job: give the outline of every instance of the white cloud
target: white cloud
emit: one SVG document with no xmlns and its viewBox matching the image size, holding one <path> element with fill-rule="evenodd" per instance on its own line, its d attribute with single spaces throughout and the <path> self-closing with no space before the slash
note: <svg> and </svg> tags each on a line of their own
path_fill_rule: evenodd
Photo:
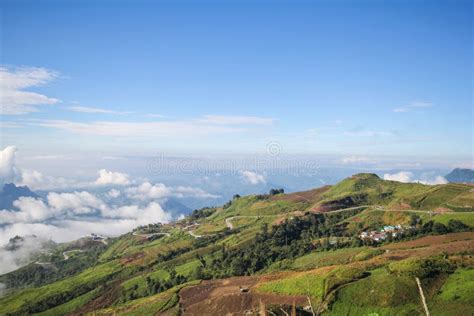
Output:
<svg viewBox="0 0 474 316">
<path fill-rule="evenodd" d="M 432 103 L 419 101 L 415 101 L 409 103 L 404 106 L 398 107 L 393 109 L 393 112 L 399 113 L 403 113 L 410 112 L 426 108 L 432 107 L 433 105 Z"/>
<path fill-rule="evenodd" d="M 179 198 L 187 197 L 202 198 L 208 198 L 215 199 L 213 198 L 218 198 L 221 196 L 217 195 L 211 194 L 199 188 L 188 187 L 184 186 L 179 186 L 173 189 L 173 195 Z"/>
<path fill-rule="evenodd" d="M 76 214 L 85 214 L 93 212 L 95 210 L 103 210 L 107 209 L 107 207 L 102 200 L 86 191 L 77 192 L 77 191 L 72 193 L 58 193 L 52 192 L 48 194 L 47 199 L 49 206 L 55 211 L 53 213 L 70 211 Z"/>
<path fill-rule="evenodd" d="M 120 191 L 115 189 L 111 189 L 111 190 L 107 192 L 107 196 L 111 198 L 116 198 L 120 196 L 121 194 L 121 192 Z"/>
<path fill-rule="evenodd" d="M 61 177 L 57 177 L 45 176 L 41 172 L 34 170 L 20 169 L 19 173 L 20 175 L 20 179 L 14 182 L 18 185 L 24 185 L 28 186 L 31 190 L 49 190 L 70 188 L 74 187 L 75 188 L 90 186 L 90 184 L 86 183 L 82 183 L 72 180 Z"/>
<path fill-rule="evenodd" d="M 27 236 L 23 235 L 22 239 L 15 240 L 14 245 L 16 249 L 10 250 L 5 250 L 0 248 L 0 275 L 7 273 L 16 269 L 29 262 L 32 255 L 40 252 L 43 247 L 43 245 L 46 240 L 32 236 Z M 2 291 L 1 284 L 0 282 L 0 296 L 2 295 Z"/>
<path fill-rule="evenodd" d="M 135 187 L 131 187 L 126 189 L 126 193 L 128 197 L 134 199 L 143 201 L 148 200 L 161 199 L 165 199 L 171 197 L 183 198 L 187 197 L 200 198 L 217 198 L 220 196 L 211 194 L 199 188 L 195 188 L 186 186 L 169 187 L 162 183 L 152 184 L 149 182 L 145 182 L 140 185 Z"/>
<path fill-rule="evenodd" d="M 98 173 L 99 173 L 99 176 L 95 182 L 96 185 L 127 185 L 131 182 L 128 179 L 128 175 L 124 173 L 116 172 L 109 171 L 105 169 L 101 169 Z"/>
<path fill-rule="evenodd" d="M 92 107 L 76 106 L 72 106 L 65 108 L 71 111 L 84 113 L 103 114 L 110 114 L 123 115 L 132 113 L 133 112 L 123 111 L 117 111 L 99 108 Z"/>
<path fill-rule="evenodd" d="M 18 185 L 25 185 L 34 190 L 37 189 L 42 189 L 44 190 L 49 189 L 64 188 L 74 186 L 81 186 L 74 181 L 68 180 L 64 178 L 56 178 L 48 176 L 45 176 L 41 173 L 35 170 L 16 168 L 16 158 L 17 148 L 14 146 L 9 146 L 0 151 L 0 186 L 3 186 L 3 184 L 12 182 Z"/>
<path fill-rule="evenodd" d="M 17 149 L 15 146 L 9 146 L 0 151 L 0 186 L 8 182 L 12 182 L 16 179 L 17 175 L 17 170 L 15 165 L 15 161 Z"/>
<path fill-rule="evenodd" d="M 108 209 L 107 205 L 100 199 L 88 192 L 82 191 L 83 192 L 61 193 L 50 192 L 47 196 L 47 204 L 41 198 L 21 197 L 12 204 L 18 209 L 18 211 L 4 210 L 0 210 L 0 224 L 11 224 L 20 222 L 25 223 L 29 223 L 42 222 L 49 219 L 67 215 L 71 216 L 91 213 L 97 211 L 102 211 L 106 212 Z"/>
<path fill-rule="evenodd" d="M 194 121 L 173 121 L 151 122 L 124 122 L 102 121 L 86 123 L 82 123 L 62 120 L 43 120 L 33 122 L 35 125 L 63 130 L 76 134 L 87 135 L 109 136 L 120 137 L 179 137 L 202 136 L 213 134 L 240 132 L 246 131 L 246 129 L 234 127 L 221 126 L 198 123 Z"/>
<path fill-rule="evenodd" d="M 265 179 L 264 175 L 256 173 L 257 172 L 247 171 L 241 171 L 241 176 L 246 182 L 251 184 L 254 185 L 261 183 L 266 183 L 266 179 Z"/>
<path fill-rule="evenodd" d="M 406 183 L 411 182 L 412 182 L 413 173 L 411 172 L 406 171 L 402 171 L 394 174 L 384 174 L 383 178 L 384 180 L 388 180 Z"/>
<path fill-rule="evenodd" d="M 396 181 L 406 183 L 419 183 L 429 185 L 444 184 L 448 182 L 443 176 L 434 176 L 436 177 L 418 179 L 414 179 L 414 175 L 412 172 L 406 171 L 400 171 L 400 172 L 392 174 L 384 174 L 383 179 L 386 180 Z"/>
<path fill-rule="evenodd" d="M 164 211 L 158 203 L 152 202 L 142 209 L 137 206 L 128 206 L 115 209 L 110 209 L 105 213 L 103 218 L 86 219 L 80 218 L 70 218 L 31 223 L 29 222 L 17 222 L 8 225 L 0 226 L 0 246 L 8 243 L 9 239 L 17 235 L 22 236 L 35 235 L 37 240 L 42 241 L 51 239 L 57 242 L 67 242 L 76 240 L 92 233 L 96 233 L 107 236 L 117 236 L 128 232 L 137 226 L 160 222 L 165 223 L 171 220 L 170 214 Z M 41 245 L 39 242 L 23 244 L 18 253 L 14 252 L 6 251 L 0 248 L 0 275 L 16 269 L 28 263 L 33 253 L 41 249 Z"/>
<path fill-rule="evenodd" d="M 377 162 L 367 157 L 359 156 L 349 156 L 351 157 L 346 157 L 342 159 L 342 163 L 345 164 L 357 164 L 361 163 L 372 164 L 378 163 Z"/>
<path fill-rule="evenodd" d="M 124 233 L 139 225 L 160 222 L 169 222 L 173 217 L 161 208 L 160 204 L 154 201 L 143 207 L 136 205 L 129 205 L 109 207 L 93 194 L 84 191 L 69 193 L 49 193 L 45 202 L 38 198 L 21 197 L 13 204 L 19 210 L 0 210 L 0 245 L 6 243 L 8 239 L 16 235 L 29 235 L 33 234 L 45 238 L 51 238 L 58 242 L 74 240 L 87 234 L 93 232 L 109 235 L 115 235 Z M 96 216 L 85 219 L 82 215 L 91 213 L 96 212 Z M 29 227 L 33 230 L 26 230 L 25 227 Z M 61 231 L 58 236 L 57 231 Z"/>
<path fill-rule="evenodd" d="M 41 186 L 45 183 L 45 179 L 42 173 L 39 172 L 35 170 L 31 170 L 23 169 L 25 170 L 21 170 L 21 184 L 30 187 L 32 190 Z"/>
<path fill-rule="evenodd" d="M 23 127 L 23 125 L 17 122 L 11 122 L 1 121 L 0 124 L 0 129 L 15 129 Z"/>
<path fill-rule="evenodd" d="M 84 122 L 76 122 L 64 120 L 34 120 L 29 123 L 34 125 L 62 130 L 77 134 L 86 135 L 110 136 L 119 137 L 191 137 L 204 136 L 213 134 L 218 135 L 225 133 L 240 133 L 249 131 L 251 126 L 260 126 L 271 125 L 274 120 L 270 118 L 265 118 L 246 116 L 217 116 L 210 115 L 199 118 L 186 120 L 173 120 L 146 122 L 126 122 L 106 121 Z"/>
<path fill-rule="evenodd" d="M 424 184 L 430 185 L 445 184 L 449 182 L 442 176 L 436 176 L 436 177 L 432 179 L 420 180 L 415 181 Z"/>
<path fill-rule="evenodd" d="M 3 115 L 16 115 L 29 113 L 38 111 L 38 105 L 51 105 L 59 102 L 58 99 L 50 97 L 34 92 L 24 90 L 29 88 L 41 86 L 55 79 L 59 75 L 55 72 L 44 68 L 25 67 L 19 68 L 12 68 L 0 67 L 0 113 Z"/>
<path fill-rule="evenodd" d="M 145 182 L 140 185 L 135 187 L 131 187 L 126 189 L 127 197 L 138 200 L 159 199 L 167 198 L 172 195 L 172 190 L 164 185 L 165 184 L 159 183 L 154 185 L 148 182 Z"/>
<path fill-rule="evenodd" d="M 140 225 L 144 225 L 149 223 L 164 222 L 169 222 L 172 218 L 170 214 L 165 212 L 160 205 L 156 202 L 150 202 L 146 207 L 142 208 L 136 205 L 123 206 L 118 208 L 112 209 L 108 209 L 102 212 L 103 216 L 107 218 L 134 219 L 136 222 L 136 226 Z"/>
<path fill-rule="evenodd" d="M 21 197 L 12 204 L 20 211 L 2 210 L 0 212 L 0 224 L 10 224 L 20 222 L 34 222 L 43 221 L 53 215 L 47 206 L 42 200 L 30 197 Z"/>
</svg>

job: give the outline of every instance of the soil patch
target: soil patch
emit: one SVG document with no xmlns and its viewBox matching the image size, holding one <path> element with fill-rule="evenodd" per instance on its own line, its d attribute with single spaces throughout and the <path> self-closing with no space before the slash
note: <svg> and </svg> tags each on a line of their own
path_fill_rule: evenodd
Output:
<svg viewBox="0 0 474 316">
<path fill-rule="evenodd" d="M 180 291 L 180 296 L 181 310 L 183 315 L 245 315 L 257 313 L 262 304 L 266 305 L 273 304 L 280 305 L 284 304 L 291 305 L 294 303 L 298 306 L 306 306 L 308 303 L 306 296 L 301 296 L 279 295 L 263 293 L 257 293 L 256 286 L 260 281 L 278 278 L 279 274 L 276 275 L 261 277 L 254 276 L 250 277 L 236 277 L 220 280 L 214 280 L 204 281 L 200 284 L 195 286 L 185 288 Z"/>
</svg>

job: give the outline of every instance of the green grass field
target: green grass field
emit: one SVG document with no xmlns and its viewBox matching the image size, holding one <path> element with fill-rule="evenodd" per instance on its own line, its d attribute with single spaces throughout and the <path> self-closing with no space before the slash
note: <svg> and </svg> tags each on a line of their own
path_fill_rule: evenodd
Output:
<svg viewBox="0 0 474 316">
<path fill-rule="evenodd" d="M 449 221 L 449 220 L 453 219 L 458 220 L 471 227 L 474 227 L 474 213 L 463 213 L 459 212 L 461 213 L 451 214 L 441 214 L 437 215 L 432 218 L 435 222 L 439 222 L 445 225 L 447 225 Z"/>
<path fill-rule="evenodd" d="M 317 274 L 313 272 L 308 273 L 303 273 L 282 279 L 261 284 L 258 289 L 259 291 L 277 294 L 288 295 L 306 295 L 311 297 L 315 301 L 321 301 L 324 294 L 325 279 L 323 275 Z"/>
<path fill-rule="evenodd" d="M 66 293 L 77 293 L 76 297 L 95 289 L 98 284 L 112 275 L 121 271 L 122 267 L 117 261 L 111 261 L 88 269 L 77 275 L 36 289 L 32 288 L 21 290 L 17 293 L 0 298 L 0 314 L 10 312 L 16 312 L 25 310 L 25 308 L 38 306 L 42 304 L 49 303 L 53 300 L 64 295 Z"/>
<path fill-rule="evenodd" d="M 66 303 L 53 308 L 41 313 L 35 315 L 42 316 L 49 316 L 66 315 L 71 313 L 87 303 L 96 297 L 100 293 L 99 289 L 95 289 L 76 298 Z"/>
<path fill-rule="evenodd" d="M 337 298 L 328 311 L 323 315 L 377 315 L 381 316 L 386 315 L 394 316 L 401 315 L 423 315 L 423 312 L 418 290 L 414 278 L 404 277 L 397 277 L 388 273 L 384 268 L 373 270 L 370 276 L 349 284 L 338 291 Z"/>
<path fill-rule="evenodd" d="M 330 265 L 343 264 L 348 263 L 352 258 L 363 250 L 363 248 L 345 248 L 332 251 L 314 252 L 295 259 L 290 268 L 300 270 L 311 269 Z"/>
<path fill-rule="evenodd" d="M 438 292 L 434 298 L 428 301 L 429 308 L 433 315 L 468 315 L 474 311 L 474 269 L 469 269 L 465 268 L 463 269 L 458 269 L 452 274 L 449 277 Z"/>
</svg>

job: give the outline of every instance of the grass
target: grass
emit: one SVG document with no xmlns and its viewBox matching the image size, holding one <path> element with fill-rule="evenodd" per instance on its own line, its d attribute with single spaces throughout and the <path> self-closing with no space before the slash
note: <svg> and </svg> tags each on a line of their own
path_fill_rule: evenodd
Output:
<svg viewBox="0 0 474 316">
<path fill-rule="evenodd" d="M 304 256 L 297 258 L 291 266 L 294 269 L 300 270 L 305 269 L 309 269 L 331 265 L 342 264 L 348 263 L 351 259 L 354 256 L 360 252 L 362 248 L 345 248 L 332 251 L 314 252 Z"/>
<path fill-rule="evenodd" d="M 198 281 L 194 281 L 192 282 L 188 282 L 172 288 L 164 292 L 154 295 L 130 301 L 117 306 L 95 311 L 89 315 L 131 315 L 142 316 L 155 315 L 161 312 L 167 311 L 173 308 L 177 305 L 179 300 L 178 293 L 180 289 L 186 286 L 197 284 L 200 282 Z"/>
<path fill-rule="evenodd" d="M 166 270 L 158 269 L 158 270 L 145 274 L 140 275 L 127 280 L 126 281 L 122 283 L 122 287 L 127 291 L 130 290 L 136 286 L 137 288 L 137 293 L 141 294 L 145 294 L 145 293 L 147 289 L 146 281 L 146 277 L 149 277 L 155 280 L 166 280 L 169 278 L 169 274 Z"/>
<path fill-rule="evenodd" d="M 363 261 L 367 260 L 384 253 L 385 251 L 379 248 L 366 248 L 354 256 L 353 259 L 355 261 Z"/>
<path fill-rule="evenodd" d="M 462 268 L 464 269 L 458 269 L 452 274 L 448 278 L 431 302 L 428 302 L 429 308 L 433 315 L 469 315 L 474 309 L 474 269 Z"/>
<path fill-rule="evenodd" d="M 199 260 L 193 260 L 181 265 L 180 265 L 175 268 L 175 271 L 180 275 L 186 276 L 186 277 L 191 275 L 196 269 L 197 267 L 201 266 L 201 264 Z"/>
<path fill-rule="evenodd" d="M 363 276 L 363 272 L 361 269 L 347 266 L 339 266 L 335 268 L 328 267 L 307 272 L 301 272 L 297 274 L 290 274 L 278 280 L 263 283 L 258 286 L 258 291 L 286 295 L 304 295 L 309 296 L 315 301 L 320 301 L 333 289 L 343 284 L 350 282 Z"/>
<path fill-rule="evenodd" d="M 71 300 L 64 304 L 55 307 L 46 311 L 34 315 L 43 316 L 49 316 L 66 315 L 71 313 L 87 303 L 96 297 L 100 293 L 99 289 L 95 289 L 76 298 Z"/>
<path fill-rule="evenodd" d="M 388 273 L 385 269 L 381 268 L 373 271 L 369 277 L 357 281 L 349 284 L 338 291 L 337 298 L 325 315 L 384 315 L 423 315 L 423 312 L 416 283 L 413 277 L 397 277 Z"/>
<path fill-rule="evenodd" d="M 101 282 L 105 280 L 112 275 L 120 271 L 123 267 L 116 260 L 111 262 L 93 267 L 86 270 L 77 275 L 54 283 L 37 288 L 29 288 L 4 297 L 0 299 L 0 314 L 12 313 L 22 311 L 29 306 L 37 306 L 52 300 L 67 293 L 77 293 L 77 297 L 93 289 Z"/>
<path fill-rule="evenodd" d="M 324 276 L 320 273 L 310 272 L 301 273 L 287 277 L 278 280 L 272 281 L 259 285 L 258 291 L 284 295 L 306 295 L 311 297 L 315 301 L 321 301 L 324 294 L 325 280 Z"/>
<path fill-rule="evenodd" d="M 443 223 L 441 224 L 447 225 L 449 221 L 449 220 L 453 219 L 458 220 L 471 227 L 474 227 L 474 214 L 470 213 L 463 213 L 459 212 L 461 213 L 451 214 L 440 214 L 433 217 L 432 219 L 436 222 Z"/>
</svg>

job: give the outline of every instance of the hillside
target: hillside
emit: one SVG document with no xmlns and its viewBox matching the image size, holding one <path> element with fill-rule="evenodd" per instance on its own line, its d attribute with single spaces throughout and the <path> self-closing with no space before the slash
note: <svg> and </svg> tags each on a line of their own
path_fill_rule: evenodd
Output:
<svg viewBox="0 0 474 316">
<path fill-rule="evenodd" d="M 156 224 L 138 228 L 120 237 L 105 239 L 99 236 L 92 236 L 72 243 L 57 245 L 50 254 L 45 253 L 34 262 L 18 270 L 0 277 L 0 281 L 8 286 L 8 293 L 0 299 L 0 315 L 37 314 L 42 315 L 224 315 L 228 313 L 254 315 L 266 311 L 275 315 L 289 315 L 293 311 L 298 315 L 424 315 L 416 278 L 420 280 L 431 315 L 465 315 L 474 309 L 474 186 L 465 184 L 426 185 L 386 181 L 373 174 L 357 174 L 333 186 L 326 186 L 308 191 L 285 194 L 274 191 L 270 194 L 236 197 L 221 207 L 197 209 L 185 219 L 168 224 Z M 368 237 L 361 237 L 363 232 L 369 233 Z"/>
</svg>

